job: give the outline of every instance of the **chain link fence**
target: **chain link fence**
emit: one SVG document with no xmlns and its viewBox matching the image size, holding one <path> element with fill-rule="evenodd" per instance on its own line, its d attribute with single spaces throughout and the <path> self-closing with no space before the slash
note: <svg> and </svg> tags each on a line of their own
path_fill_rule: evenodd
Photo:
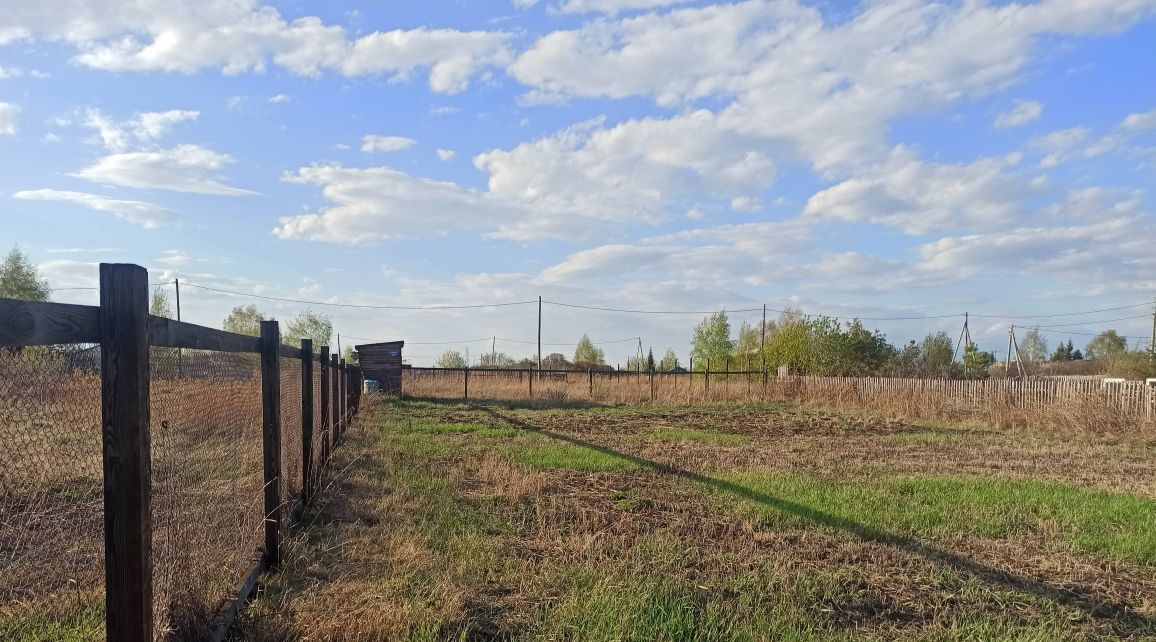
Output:
<svg viewBox="0 0 1156 642">
<path fill-rule="evenodd" d="M 104 620 L 103 500 L 100 360 L 99 347 L 72 344 L 0 348 L 0 567 L 0 640 L 34 639 L 53 622 L 62 622 L 82 636 L 103 636 Z"/>
</svg>

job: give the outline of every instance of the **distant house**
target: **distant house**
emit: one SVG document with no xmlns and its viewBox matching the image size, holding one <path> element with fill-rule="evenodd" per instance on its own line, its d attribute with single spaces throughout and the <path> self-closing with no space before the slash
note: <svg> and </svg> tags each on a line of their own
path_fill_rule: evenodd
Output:
<svg viewBox="0 0 1156 642">
<path fill-rule="evenodd" d="M 387 394 L 397 395 L 401 393 L 403 360 L 402 353 L 404 341 L 394 341 L 355 346 L 363 377 L 367 380 L 374 380 L 378 382 L 381 390 Z"/>
</svg>

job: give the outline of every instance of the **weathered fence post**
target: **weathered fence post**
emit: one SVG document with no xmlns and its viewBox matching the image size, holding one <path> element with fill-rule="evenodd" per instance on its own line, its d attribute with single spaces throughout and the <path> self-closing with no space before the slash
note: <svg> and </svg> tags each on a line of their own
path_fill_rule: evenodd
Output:
<svg viewBox="0 0 1156 642">
<path fill-rule="evenodd" d="M 529 397 L 533 399 L 533 371 L 527 371 L 527 378 L 529 382 Z"/>
<path fill-rule="evenodd" d="M 464 375 L 463 379 L 464 381 L 464 399 L 467 400 L 469 399 L 469 376 L 470 370 L 467 364 L 463 371 Z"/>
<path fill-rule="evenodd" d="M 592 400 L 593 398 L 593 369 L 589 370 L 588 369 L 589 389 L 589 395 Z"/>
<path fill-rule="evenodd" d="M 308 505 L 310 498 L 313 481 L 313 438 L 314 430 L 313 411 L 314 405 L 313 392 L 313 348 L 311 339 L 301 339 L 301 346 L 302 393 L 301 398 L 302 426 L 302 505 Z"/>
<path fill-rule="evenodd" d="M 331 370 L 331 424 L 332 428 L 331 435 L 330 454 L 335 449 L 339 440 L 341 435 L 340 416 L 340 375 L 338 365 L 339 357 L 335 354 L 331 354 L 329 361 L 329 367 Z"/>
<path fill-rule="evenodd" d="M 122 264 L 100 264 L 99 334 L 101 347 L 102 433 L 105 549 L 105 574 L 106 636 L 108 640 L 131 642 L 153 642 L 151 537 L 150 382 L 148 324 L 149 291 L 147 270 L 139 266 Z"/>
<path fill-rule="evenodd" d="M 710 361 L 711 360 L 707 359 L 704 374 L 704 394 L 709 397 L 709 387 L 710 365 Z"/>
<path fill-rule="evenodd" d="M 342 359 L 338 367 L 338 373 L 341 383 L 341 436 L 343 436 L 349 428 L 349 371 L 346 367 L 346 360 Z"/>
<path fill-rule="evenodd" d="M 282 515 L 281 478 L 280 374 L 279 346 L 281 340 L 278 321 L 261 321 L 260 328 L 261 371 L 262 375 L 264 487 L 265 541 L 266 564 L 270 569 L 279 566 L 279 550 Z"/>
<path fill-rule="evenodd" d="M 320 371 L 320 381 L 321 385 L 320 396 L 320 415 L 322 436 L 321 449 L 321 466 L 327 465 L 331 448 L 331 441 L 330 380 L 330 374 L 328 366 L 329 358 L 329 346 L 321 346 L 318 360 Z"/>
</svg>

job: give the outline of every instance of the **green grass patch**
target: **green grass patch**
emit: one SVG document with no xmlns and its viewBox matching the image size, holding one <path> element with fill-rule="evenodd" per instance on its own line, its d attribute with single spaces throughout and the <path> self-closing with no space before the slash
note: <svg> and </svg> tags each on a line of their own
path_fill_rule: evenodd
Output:
<svg viewBox="0 0 1156 642">
<path fill-rule="evenodd" d="M 541 442 L 532 442 L 518 445 L 509 450 L 509 457 L 519 463 L 538 469 L 548 470 L 565 469 L 592 472 L 608 471 L 637 468 L 637 464 L 629 458 L 582 446 Z"/>
<path fill-rule="evenodd" d="M 13 615 L 12 619 L 0 618 L 0 639 L 12 642 L 41 642 L 49 639 L 55 642 L 84 642 L 95 639 L 103 639 L 105 626 L 104 606 L 102 597 L 89 594 L 82 599 L 82 603 L 65 606 L 65 602 L 76 602 L 76 596 L 62 597 L 59 604 L 30 613 Z"/>
<path fill-rule="evenodd" d="M 667 428 L 654 431 L 643 437 L 647 439 L 674 442 L 685 442 L 708 443 L 722 445 L 737 445 L 749 441 L 748 437 L 741 435 L 710 430 L 683 428 Z"/>
<path fill-rule="evenodd" d="M 735 506 L 742 513 L 774 527 L 820 527 L 851 532 L 863 538 L 884 539 L 893 536 L 923 536 L 947 533 L 967 533 L 994 538 L 1008 538 L 1027 533 L 1040 533 L 1057 537 L 1076 550 L 1156 566 L 1156 533 L 1150 526 L 1156 522 L 1156 501 L 1134 495 L 1093 490 L 1054 482 L 947 476 L 911 476 L 872 481 L 825 480 L 799 473 L 740 471 L 722 475 L 720 493 L 744 498 Z"/>
</svg>

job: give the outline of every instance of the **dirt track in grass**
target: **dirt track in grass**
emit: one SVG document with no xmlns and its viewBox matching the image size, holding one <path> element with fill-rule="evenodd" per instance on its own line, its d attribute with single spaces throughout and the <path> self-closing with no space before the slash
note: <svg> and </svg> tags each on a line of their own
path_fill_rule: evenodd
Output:
<svg viewBox="0 0 1156 642">
<path fill-rule="evenodd" d="M 236 634 L 249 640 L 504 639 L 548 640 L 685 639 L 746 640 L 779 639 L 1144 639 L 1156 637 L 1156 567 L 1142 551 L 1148 540 L 1130 539 L 1137 524 L 1107 511 L 1102 528 L 1120 530 L 1120 538 L 1084 542 L 1065 520 L 1083 518 L 1080 497 L 1114 502 L 1122 495 L 1145 511 L 1156 494 L 1153 440 L 1139 435 L 1051 435 L 920 425 L 782 406 L 627 409 L 528 409 L 397 403 L 373 412 L 346 448 L 342 483 L 330 489 L 295 542 L 284 575 L 274 579 Z M 913 485 L 909 501 L 926 506 L 931 525 L 905 521 L 902 509 L 891 522 L 839 504 L 843 494 L 890 481 L 963 479 L 982 504 L 988 489 L 1043 480 L 1042 506 L 1054 496 L 1063 510 L 1017 513 L 1014 520 L 977 510 L 976 526 L 936 513 L 942 500 Z M 775 493 L 746 479 L 771 479 Z M 517 432 L 478 432 L 478 424 Z"/>
</svg>

